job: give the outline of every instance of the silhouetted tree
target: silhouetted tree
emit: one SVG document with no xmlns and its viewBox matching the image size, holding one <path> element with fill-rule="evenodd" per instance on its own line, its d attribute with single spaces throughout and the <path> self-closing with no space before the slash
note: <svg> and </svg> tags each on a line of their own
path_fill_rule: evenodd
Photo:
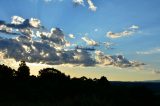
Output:
<svg viewBox="0 0 160 106">
<path fill-rule="evenodd" d="M 56 69 L 52 68 L 45 68 L 47 69 L 43 69 L 39 71 L 39 78 L 46 80 L 59 80 L 59 81 L 64 80 L 69 77 L 65 76 L 65 75 L 66 74 L 62 73 Z"/>
<path fill-rule="evenodd" d="M 15 73 L 15 70 L 7 66 L 6 67 L 3 63 L 3 65 L 0 65 L 0 79 L 4 79 L 9 80 L 7 79 L 12 79 Z"/>
<path fill-rule="evenodd" d="M 89 80 L 84 76 L 79 79 L 83 81 Z"/>
<path fill-rule="evenodd" d="M 104 76 L 103 76 L 98 80 L 98 84 L 101 86 L 109 86 L 110 84 L 106 77 Z"/>
<path fill-rule="evenodd" d="M 20 62 L 19 67 L 17 73 L 17 77 L 22 79 L 26 79 L 29 78 L 30 74 L 30 70 L 28 66 L 26 65 L 25 61 L 21 61 L 21 64 Z"/>
<path fill-rule="evenodd" d="M 32 103 L 25 106 L 35 105 L 32 102 L 41 103 L 36 105 L 44 105 L 49 106 L 46 104 L 42 104 L 45 103 L 51 103 L 51 105 L 60 106 L 73 106 L 77 105 L 84 106 L 159 106 L 159 96 L 156 97 L 158 97 L 156 101 L 157 105 L 153 104 L 156 95 L 152 95 L 152 93 L 147 87 L 139 86 L 135 83 L 124 83 L 123 81 L 122 86 L 120 82 L 114 82 L 115 86 L 111 81 L 111 85 L 105 76 L 103 76 L 99 79 L 93 79 L 87 78 L 84 76 L 80 78 L 71 78 L 58 70 L 53 68 L 48 68 L 40 70 L 39 73 L 38 77 L 34 76 L 30 76 L 30 70 L 28 66 L 26 65 L 25 61 L 21 61 L 17 72 L 15 76 L 15 71 L 9 67 L 4 65 L 0 65 L 0 106 L 21 105 L 25 105 L 24 103 Z M 12 79 L 10 80 L 2 80 L 4 79 Z M 18 104 L 20 101 L 22 101 L 22 103 Z M 7 105 L 6 103 L 12 103 Z M 23 79 L 27 79 L 28 80 L 23 80 Z M 116 83 L 118 83 L 118 85 L 116 85 Z"/>
</svg>

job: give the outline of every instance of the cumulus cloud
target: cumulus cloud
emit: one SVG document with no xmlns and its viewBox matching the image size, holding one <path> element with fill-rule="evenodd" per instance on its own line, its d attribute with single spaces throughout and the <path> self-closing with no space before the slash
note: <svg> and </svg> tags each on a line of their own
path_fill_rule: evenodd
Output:
<svg viewBox="0 0 160 106">
<path fill-rule="evenodd" d="M 88 4 L 90 10 L 92 11 L 96 11 L 97 9 L 97 8 L 94 4 L 92 0 L 86 0 L 86 1 Z M 85 4 L 84 0 L 72 0 L 75 5 L 78 5 L 85 6 Z"/>
<path fill-rule="evenodd" d="M 7 27 L 7 26 L 2 24 L 1 26 L 0 24 L 0 32 L 4 33 L 9 34 L 11 33 L 12 34 L 16 34 L 17 33 L 12 33 L 12 31 L 14 30 L 11 28 Z"/>
<path fill-rule="evenodd" d="M 8 38 L 3 37 L 0 37 L 0 50 L 3 54 L 3 56 L 0 52 L 0 58 L 11 58 L 17 60 L 15 61 L 25 60 L 26 62 L 35 63 L 41 63 L 53 65 L 69 64 L 76 65 L 90 66 L 101 65 L 113 65 L 119 67 L 130 67 L 142 65 L 142 64 L 131 61 L 128 60 L 121 55 L 112 55 L 114 56 L 106 55 L 100 51 L 96 51 L 94 54 L 95 49 L 89 48 L 83 48 L 85 47 L 72 49 L 66 47 L 70 47 L 71 43 L 65 39 L 65 35 L 62 29 L 58 28 L 51 28 L 50 31 L 47 31 L 42 28 L 41 27 L 41 21 L 38 19 L 33 18 L 29 19 L 25 19 L 21 17 L 17 16 L 13 16 L 12 19 L 11 23 L 7 23 L 4 21 L 0 21 L 0 32 L 3 33 L 12 35 L 16 34 L 16 36 Z M 93 40 L 86 37 L 82 37 L 82 41 L 83 40 L 90 46 L 97 46 L 100 44 L 99 43 Z M 74 38 L 74 35 L 69 34 L 71 38 Z M 106 45 L 108 45 L 107 42 Z"/>
<path fill-rule="evenodd" d="M 136 33 L 136 32 L 139 28 L 139 26 L 133 25 L 132 26 L 128 28 L 128 29 L 118 33 L 115 33 L 111 31 L 107 32 L 106 36 L 113 39 L 124 37 L 132 35 L 135 33 Z"/>
<path fill-rule="evenodd" d="M 150 50 L 146 51 L 137 51 L 136 54 L 143 55 L 149 55 L 153 54 L 160 53 L 160 48 L 158 47 L 156 48 L 154 48 Z"/>
<path fill-rule="evenodd" d="M 31 18 L 29 22 L 29 24 L 33 27 L 38 28 L 42 25 L 41 24 L 40 20 L 39 20 L 35 18 Z"/>
<path fill-rule="evenodd" d="M 76 38 L 75 37 L 75 36 L 76 35 L 72 34 L 67 35 L 72 39 Z"/>
<path fill-rule="evenodd" d="M 122 55 L 115 55 L 109 56 L 111 55 L 105 55 L 103 52 L 99 51 L 95 51 L 97 63 L 98 62 L 101 64 L 106 65 L 104 66 L 111 65 L 124 68 L 129 67 L 137 67 L 143 65 L 144 65 L 146 64 L 134 61 L 130 61 L 127 59 Z"/>
<path fill-rule="evenodd" d="M 92 1 L 93 0 L 87 0 L 89 7 L 90 10 L 95 11 L 97 10 L 97 8 Z"/>
<path fill-rule="evenodd" d="M 57 44 L 62 45 L 64 45 L 66 42 L 66 40 L 65 40 L 63 31 L 59 28 L 53 28 L 49 31 L 51 32 L 40 32 L 41 39 L 44 41 Z"/>
<path fill-rule="evenodd" d="M 0 30 L 3 33 L 9 33 L 12 35 L 14 34 L 12 30 L 16 30 L 17 34 L 17 37 L 9 38 L 11 39 L 1 37 L 0 40 L 0 51 L 6 51 L 3 53 L 5 53 L 4 57 L 7 58 L 13 58 L 17 61 L 19 61 L 22 59 L 28 62 L 32 62 L 50 64 L 68 64 L 66 63 L 73 64 L 83 65 L 85 66 L 92 65 L 92 67 L 95 63 L 93 58 L 92 60 L 91 54 L 87 51 L 83 51 L 79 52 L 75 50 L 64 49 L 68 46 L 70 46 L 70 42 L 65 39 L 65 36 L 62 29 L 58 28 L 51 28 L 50 32 L 46 31 L 45 31 L 38 27 L 41 27 L 40 20 L 31 18 L 28 22 L 30 26 L 21 28 L 22 27 L 8 27 L 6 23 L 1 21 Z M 12 21 L 10 25 L 22 25 L 25 21 L 27 19 L 24 19 L 18 16 L 13 16 Z M 80 58 L 77 59 L 73 58 L 76 56 Z M 12 29 L 11 31 L 7 28 L 11 28 Z M 34 28 L 39 28 L 37 29 Z"/>
<path fill-rule="evenodd" d="M 75 6 L 85 6 L 85 3 L 87 3 L 89 7 L 90 10 L 92 11 L 96 11 L 97 9 L 97 8 L 94 4 L 92 0 L 72 0 L 72 1 Z M 54 1 L 52 0 L 42 0 L 47 3 Z M 62 2 L 64 0 L 58 0 L 56 1 Z"/>
<path fill-rule="evenodd" d="M 2 20 L 1 22 L 0 20 L 0 26 L 3 26 L 1 25 L 6 26 L 6 28 L 18 29 L 31 28 L 38 28 L 36 29 L 42 28 L 40 20 L 36 19 L 37 18 L 24 19 L 23 17 L 17 16 L 13 16 L 11 22 L 12 23 L 6 23 L 6 22 Z"/>
<path fill-rule="evenodd" d="M 82 37 L 81 39 L 85 41 L 87 44 L 87 45 L 92 46 L 98 46 L 100 44 L 92 39 L 90 39 L 86 37 Z"/>
<path fill-rule="evenodd" d="M 13 16 L 12 19 L 11 24 L 19 25 L 20 24 L 24 24 L 22 23 L 26 20 L 21 17 L 17 16 Z"/>
<path fill-rule="evenodd" d="M 84 6 L 84 0 L 73 0 L 73 3 L 76 5 L 80 5 Z"/>
</svg>

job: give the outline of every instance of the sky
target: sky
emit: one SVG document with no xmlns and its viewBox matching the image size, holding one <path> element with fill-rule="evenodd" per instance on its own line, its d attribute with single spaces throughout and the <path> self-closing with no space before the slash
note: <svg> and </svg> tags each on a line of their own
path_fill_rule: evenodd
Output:
<svg viewBox="0 0 160 106">
<path fill-rule="evenodd" d="M 71 77 L 78 77 L 85 76 L 91 78 L 98 78 L 105 75 L 109 80 L 116 81 L 135 81 L 156 80 L 160 80 L 160 44 L 159 42 L 160 38 L 159 34 L 160 30 L 160 13 L 159 0 L 86 0 L 0 0 L 0 64 L 5 64 L 17 69 L 20 60 L 24 60 L 26 61 L 31 70 L 31 74 L 37 75 L 39 69 L 47 67 L 55 67 Z"/>
</svg>

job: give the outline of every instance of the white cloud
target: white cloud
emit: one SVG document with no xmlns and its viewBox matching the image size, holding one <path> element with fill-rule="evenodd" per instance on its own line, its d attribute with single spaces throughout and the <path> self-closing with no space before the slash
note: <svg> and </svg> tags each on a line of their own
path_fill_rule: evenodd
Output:
<svg viewBox="0 0 160 106">
<path fill-rule="evenodd" d="M 44 30 L 41 26 L 40 20 L 38 19 L 30 18 L 32 19 L 25 19 L 25 23 L 22 19 L 17 16 L 18 17 L 14 17 L 14 21 L 13 24 L 9 23 L 4 22 L 6 21 L 1 21 L 0 30 L 1 33 L 8 33 L 14 36 L 14 32 L 16 29 L 17 33 L 16 37 L 11 37 L 10 39 L 6 38 L 0 37 L 0 51 L 4 53 L 5 54 L 0 54 L 0 58 L 12 58 L 16 60 L 17 61 L 21 61 L 19 60 L 23 59 L 27 62 L 42 63 L 54 65 L 68 64 L 77 65 L 89 66 L 100 65 L 106 65 L 104 66 L 112 65 L 118 67 L 130 67 L 143 65 L 137 62 L 133 62 L 128 60 L 121 55 L 106 55 L 102 52 L 100 51 L 96 51 L 94 55 L 93 51 L 95 51 L 94 47 L 93 48 L 93 49 L 89 47 L 89 48 L 83 46 L 78 48 L 77 44 L 77 49 L 69 48 L 74 44 L 70 44 L 70 42 L 65 39 L 64 31 L 59 28 L 51 28 L 51 30 L 50 31 Z M 82 37 L 82 41 L 83 39 L 87 45 L 91 46 L 99 46 L 101 43 L 95 41 L 86 37 Z M 111 45 L 109 42 L 105 42 L 106 46 L 110 46 Z M 72 34 L 68 35 L 72 38 L 76 37 Z M 136 27 L 132 25 L 132 29 L 136 29 Z M 7 29 L 10 28 L 12 29 Z"/>
<path fill-rule="evenodd" d="M 37 28 L 41 26 L 41 24 L 40 20 L 33 18 L 31 18 L 29 22 L 31 26 Z"/>
<path fill-rule="evenodd" d="M 105 55 L 103 52 L 99 51 L 95 51 L 95 55 L 96 57 L 95 58 L 97 62 L 101 65 L 106 65 L 104 66 L 112 65 L 118 67 L 126 68 L 129 67 L 138 67 L 144 65 L 144 63 L 142 63 L 134 61 L 130 61 L 126 59 L 123 55 Z"/>
<path fill-rule="evenodd" d="M 13 24 L 17 25 L 21 24 L 26 20 L 24 18 L 17 16 L 13 16 L 12 19 L 11 24 Z"/>
<path fill-rule="evenodd" d="M 131 31 L 125 31 L 118 33 L 114 33 L 110 31 L 108 32 L 107 33 L 107 37 L 115 39 L 118 38 L 128 36 L 133 34 L 135 32 Z"/>
<path fill-rule="evenodd" d="M 97 42 L 92 39 L 90 39 L 86 37 L 84 37 L 80 38 L 85 41 L 87 44 L 87 45 L 92 46 L 98 46 L 99 45 L 98 42 Z"/>
<path fill-rule="evenodd" d="M 135 25 L 133 25 L 129 28 L 132 29 L 139 29 L 139 26 Z"/>
<path fill-rule="evenodd" d="M 97 10 L 97 8 L 92 1 L 93 0 L 87 0 L 89 7 L 90 10 L 95 11 Z"/>
<path fill-rule="evenodd" d="M 84 6 L 84 0 L 73 0 L 73 3 L 77 5 L 81 5 Z"/>
<path fill-rule="evenodd" d="M 105 56 L 103 52 L 98 50 L 96 51 L 95 52 L 96 56 L 95 57 L 96 60 L 99 64 L 104 65 L 112 65 L 112 58 L 108 57 L 110 56 Z"/>
<path fill-rule="evenodd" d="M 96 11 L 97 9 L 97 8 L 94 4 L 92 0 L 86 0 L 87 4 L 88 2 L 89 8 L 91 11 Z M 86 6 L 85 5 L 85 0 L 72 0 L 72 2 L 76 5 Z M 54 1 L 55 0 L 42 0 L 47 3 Z M 65 1 L 63 0 L 56 0 L 60 2 Z"/>
<path fill-rule="evenodd" d="M 73 39 L 75 38 L 75 35 L 73 34 L 69 34 L 68 36 Z"/>
<path fill-rule="evenodd" d="M 30 53 L 31 52 L 31 48 L 26 45 L 22 45 L 22 48 L 26 51 L 24 52 Z"/>
<path fill-rule="evenodd" d="M 13 28 L 8 27 L 5 25 L 0 25 L 0 32 L 2 32 L 8 34 L 12 33 L 13 32 Z"/>
<path fill-rule="evenodd" d="M 140 27 L 138 26 L 133 25 L 126 30 L 122 32 L 117 33 L 113 33 L 112 31 L 107 32 L 106 36 L 113 39 L 124 37 L 132 35 L 137 32 L 135 31 Z"/>
<path fill-rule="evenodd" d="M 146 51 L 137 51 L 136 54 L 143 55 L 148 55 L 153 54 L 160 53 L 160 48 L 156 48 Z"/>
<path fill-rule="evenodd" d="M 96 11 L 97 9 L 97 8 L 92 1 L 93 0 L 86 0 L 89 6 L 89 9 L 92 11 Z M 72 0 L 75 5 L 80 5 L 85 6 L 84 1 L 85 0 Z"/>
</svg>

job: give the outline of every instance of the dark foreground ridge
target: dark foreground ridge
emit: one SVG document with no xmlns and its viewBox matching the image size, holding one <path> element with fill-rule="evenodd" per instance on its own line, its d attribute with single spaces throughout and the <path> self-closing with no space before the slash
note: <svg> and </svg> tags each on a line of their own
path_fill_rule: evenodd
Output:
<svg viewBox="0 0 160 106">
<path fill-rule="evenodd" d="M 103 76 L 99 79 L 89 79 L 85 77 L 77 78 L 71 78 L 63 73 L 53 68 L 48 68 L 40 70 L 38 76 L 30 76 L 30 70 L 23 60 L 19 66 L 17 71 L 9 67 L 4 65 L 0 65 L 0 106 L 160 106 L 160 96 L 158 93 L 158 91 L 154 92 L 143 84 L 126 83 L 114 82 L 109 82 L 106 77 Z"/>
</svg>

